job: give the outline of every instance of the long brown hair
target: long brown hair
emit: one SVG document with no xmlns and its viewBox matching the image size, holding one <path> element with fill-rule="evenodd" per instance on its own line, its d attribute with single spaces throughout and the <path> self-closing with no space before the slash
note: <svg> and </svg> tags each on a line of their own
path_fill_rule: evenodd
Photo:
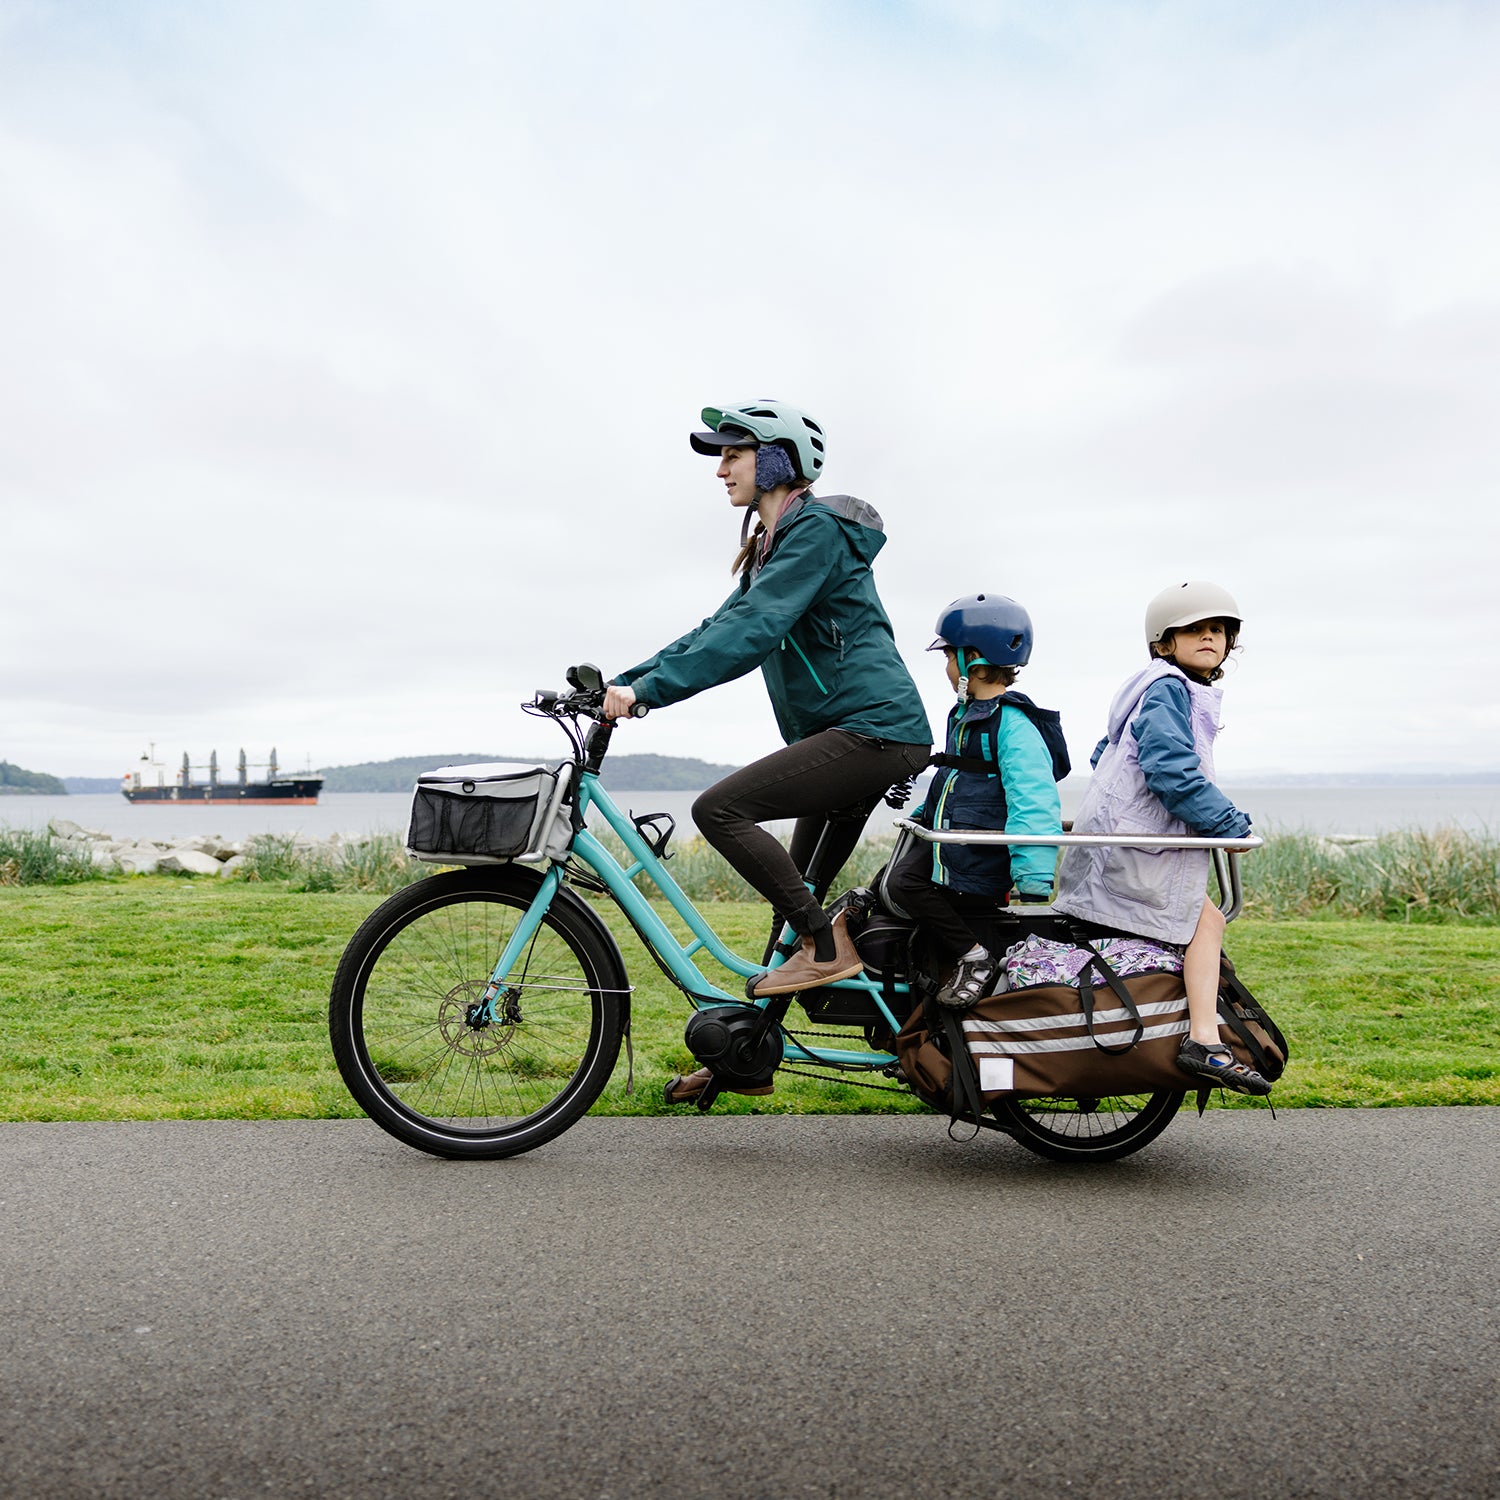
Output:
<svg viewBox="0 0 1500 1500">
<path fill-rule="evenodd" d="M 746 511 L 742 527 L 739 549 L 732 564 L 731 570 L 732 576 L 739 576 L 750 568 L 766 533 L 766 529 L 760 520 L 757 508 L 756 512 Z M 754 531 L 750 530 L 752 513 L 755 517 Z"/>
<path fill-rule="evenodd" d="M 732 576 L 738 576 L 751 569 L 767 534 L 767 530 L 760 518 L 759 504 L 757 500 L 754 531 L 750 529 L 752 512 L 747 510 L 742 524 L 740 545 L 731 567 Z M 797 474 L 792 483 L 787 504 L 805 494 L 810 495 L 810 485 Z"/>
</svg>

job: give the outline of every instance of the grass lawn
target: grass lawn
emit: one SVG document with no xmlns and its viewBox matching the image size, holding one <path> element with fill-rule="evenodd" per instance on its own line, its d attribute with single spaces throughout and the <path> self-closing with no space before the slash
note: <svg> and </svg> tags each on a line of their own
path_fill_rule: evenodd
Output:
<svg viewBox="0 0 1500 1500">
<path fill-rule="evenodd" d="M 332 1065 L 326 1034 L 326 997 L 346 938 L 381 897 L 349 892 L 300 893 L 276 886 L 152 877 L 74 886 L 0 887 L 0 1120 L 332 1117 L 358 1114 Z M 1278 1106 L 1500 1104 L 1500 928 L 1493 925 L 1401 925 L 1364 920 L 1244 920 L 1232 927 L 1228 945 L 1242 976 L 1277 1018 L 1293 1044 L 1293 1063 L 1273 1096 Z M 626 1096 L 624 1055 L 598 1111 L 658 1114 L 661 1081 L 692 1063 L 680 1040 L 687 1009 L 609 905 L 600 910 L 621 940 L 634 984 L 636 1094 Z M 921 1108 L 906 1094 L 789 1079 L 768 1099 L 725 1098 L 719 1111 L 897 1111 Z M 708 908 L 718 928 L 738 951 L 758 954 L 766 923 L 759 905 L 723 902 Z"/>
</svg>

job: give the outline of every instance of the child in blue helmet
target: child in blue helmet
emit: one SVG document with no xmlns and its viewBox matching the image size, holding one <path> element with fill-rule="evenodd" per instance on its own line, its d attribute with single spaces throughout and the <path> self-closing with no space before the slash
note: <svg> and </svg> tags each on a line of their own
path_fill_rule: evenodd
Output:
<svg viewBox="0 0 1500 1500">
<path fill-rule="evenodd" d="M 945 752 L 932 759 L 938 769 L 917 820 L 929 828 L 991 830 L 1033 834 L 1062 833 L 1057 781 L 1069 773 L 1068 755 L 1057 715 L 1011 689 L 1020 667 L 1029 661 L 1034 633 L 1028 611 L 1008 596 L 980 593 L 954 601 L 939 617 L 933 650 L 943 650 L 948 677 L 959 698 L 948 719 Z M 1056 847 L 941 844 L 917 840 L 889 866 L 882 888 L 887 901 L 919 922 L 939 962 L 955 970 L 938 995 L 940 1003 L 965 1008 L 990 992 L 1001 961 L 980 944 L 964 918 L 1008 903 L 1013 888 L 1020 901 L 1046 901 L 1052 895 Z"/>
</svg>

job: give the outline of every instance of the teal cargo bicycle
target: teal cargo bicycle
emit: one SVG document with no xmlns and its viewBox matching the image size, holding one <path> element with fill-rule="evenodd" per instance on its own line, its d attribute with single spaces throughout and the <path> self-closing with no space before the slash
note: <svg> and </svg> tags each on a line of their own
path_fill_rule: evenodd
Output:
<svg viewBox="0 0 1500 1500">
<path fill-rule="evenodd" d="M 572 758 L 555 767 L 451 766 L 419 779 L 409 845 L 422 859 L 458 867 L 419 881 L 384 901 L 358 929 L 340 960 L 330 1000 L 330 1036 L 338 1068 L 354 1099 L 377 1124 L 407 1145 L 447 1158 L 511 1157 L 555 1138 L 584 1115 L 605 1089 L 630 1033 L 630 985 L 620 947 L 582 892 L 614 900 L 661 969 L 693 1007 L 689 1043 L 724 1083 L 767 1076 L 775 1069 L 910 1093 L 893 1048 L 924 977 L 867 972 L 808 994 L 748 1001 L 710 981 L 698 965 L 703 956 L 744 982 L 768 967 L 731 951 L 673 878 L 666 864 L 672 819 L 666 814 L 626 815 L 598 781 L 614 728 L 602 715 L 604 684 L 596 667 L 570 668 L 568 692 L 541 691 L 523 709 L 560 725 L 572 744 Z M 977 1124 L 1005 1132 L 1031 1151 L 1061 1160 L 1111 1160 L 1143 1147 L 1166 1127 L 1183 1101 L 1185 1086 L 1109 1098 L 1016 1097 L 996 1099 Z M 1156 845 L 1211 847 L 1228 917 L 1240 908 L 1239 870 L 1228 840 L 1158 839 Z M 1049 931 L 1045 909 L 997 910 L 984 940 L 996 952 L 1030 932 Z M 618 836 L 630 863 L 618 860 L 586 824 L 590 809 Z M 681 919 L 690 937 L 681 941 L 653 907 L 643 884 Z M 1010 842 L 1101 842 L 1100 835 L 1014 838 Z M 921 832 L 923 838 L 997 840 L 1001 835 Z M 706 1111 L 720 1091 L 715 1082 L 696 1101 Z M 805 1027 L 789 1019 L 794 998 L 808 1019 Z"/>
</svg>

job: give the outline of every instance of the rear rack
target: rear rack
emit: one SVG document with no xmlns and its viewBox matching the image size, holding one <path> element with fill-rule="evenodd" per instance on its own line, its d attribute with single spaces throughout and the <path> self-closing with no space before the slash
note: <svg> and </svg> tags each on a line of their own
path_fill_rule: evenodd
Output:
<svg viewBox="0 0 1500 1500">
<path fill-rule="evenodd" d="M 989 830 L 931 830 L 907 818 L 897 818 L 893 826 L 908 831 L 925 842 L 944 844 L 1030 846 L 1132 847 L 1154 849 L 1202 849 L 1210 852 L 1220 892 L 1219 908 L 1228 922 L 1236 919 L 1242 908 L 1242 888 L 1237 854 L 1264 846 L 1265 839 L 1252 834 L 1237 838 L 1211 838 L 1183 835 L 1117 834 L 1028 834 Z"/>
</svg>

